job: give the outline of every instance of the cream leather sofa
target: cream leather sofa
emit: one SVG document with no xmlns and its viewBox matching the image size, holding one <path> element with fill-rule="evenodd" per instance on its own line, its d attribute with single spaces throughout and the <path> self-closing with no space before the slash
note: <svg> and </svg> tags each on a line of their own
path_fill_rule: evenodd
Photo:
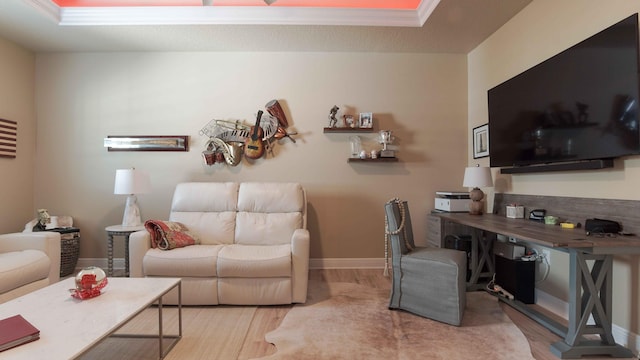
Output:
<svg viewBox="0 0 640 360">
<path fill-rule="evenodd" d="M 59 281 L 60 273 L 60 259 L 61 243 L 60 234 L 55 232 L 34 232 L 32 233 L 14 233 L 0 235 L 0 304 L 7 301 Z"/>
<path fill-rule="evenodd" d="M 130 237 L 130 277 L 182 277 L 182 303 L 186 305 L 214 305 L 218 304 L 255 305 L 305 303 L 307 294 L 310 237 L 307 228 L 307 205 L 305 192 L 301 185 L 294 183 L 270 183 L 197 182 L 178 184 L 175 190 L 168 220 L 182 223 L 199 238 L 201 244 L 166 250 L 151 247 L 151 236 L 146 230 L 133 233 Z M 176 291 L 167 299 L 167 303 L 177 303 Z"/>
</svg>

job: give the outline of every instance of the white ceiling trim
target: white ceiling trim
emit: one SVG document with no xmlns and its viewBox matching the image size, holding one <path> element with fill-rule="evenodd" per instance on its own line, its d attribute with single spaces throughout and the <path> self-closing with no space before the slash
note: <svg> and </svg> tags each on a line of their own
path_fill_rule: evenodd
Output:
<svg viewBox="0 0 640 360">
<path fill-rule="evenodd" d="M 440 0 L 422 0 L 419 5 L 416 11 L 420 22 L 420 26 L 422 26 L 430 16 L 440 2 Z"/>
<path fill-rule="evenodd" d="M 38 10 L 42 13 L 51 18 L 58 24 L 61 20 L 61 10 L 59 6 L 53 2 L 49 0 L 22 0 L 24 1 Z"/>
<path fill-rule="evenodd" d="M 219 7 L 167 6 L 139 7 L 70 7 L 61 8 L 50 0 L 24 0 L 52 17 L 59 25 L 68 26 L 123 25 L 190 25 L 194 24 L 249 25 L 324 25 L 421 27 L 441 0 L 422 0 L 417 10 L 389 9 L 323 8 L 299 7 Z"/>
</svg>

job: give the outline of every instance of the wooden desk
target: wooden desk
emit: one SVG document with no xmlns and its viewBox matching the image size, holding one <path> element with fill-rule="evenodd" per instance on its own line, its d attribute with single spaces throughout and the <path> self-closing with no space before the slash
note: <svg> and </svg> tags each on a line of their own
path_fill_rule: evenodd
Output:
<svg viewBox="0 0 640 360">
<path fill-rule="evenodd" d="M 640 238 L 633 236 L 602 237 L 586 236 L 583 229 L 563 229 L 558 226 L 553 226 L 522 219 L 512 219 L 497 215 L 487 214 L 479 216 L 466 213 L 444 213 L 436 215 L 444 220 L 465 225 L 475 229 L 472 235 L 475 250 L 479 246 L 485 250 L 490 245 L 484 244 L 481 232 L 489 232 L 517 238 L 519 241 L 567 252 L 570 257 L 569 305 L 568 326 L 563 325 L 537 312 L 521 302 L 500 298 L 501 300 L 527 315 L 564 339 L 551 345 L 551 352 L 561 358 L 578 358 L 584 355 L 609 355 L 613 357 L 629 358 L 634 356 L 630 350 L 620 345 L 616 344 L 612 332 L 612 308 L 613 254 L 640 254 Z M 598 335 L 600 340 L 587 339 L 584 335 Z M 595 322 L 592 326 L 587 323 L 592 314 Z M 472 269 L 472 281 L 474 273 L 479 273 L 480 269 Z M 473 266 L 484 265 L 481 260 Z M 592 261 L 591 267 L 587 261 Z M 484 251 L 481 256 L 487 255 Z"/>
</svg>

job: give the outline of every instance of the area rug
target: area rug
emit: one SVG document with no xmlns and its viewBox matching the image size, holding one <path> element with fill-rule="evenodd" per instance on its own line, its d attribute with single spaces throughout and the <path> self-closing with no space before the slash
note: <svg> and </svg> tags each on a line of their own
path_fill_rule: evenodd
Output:
<svg viewBox="0 0 640 360">
<path fill-rule="evenodd" d="M 314 283 L 310 288 L 310 296 L 306 304 L 292 307 L 278 328 L 266 334 L 265 339 L 276 346 L 277 353 L 260 359 L 405 359 L 533 359 L 527 339 L 517 327 L 501 309 L 496 298 L 484 292 L 467 292 L 467 305 L 461 326 L 457 327 L 423 318 L 403 311 L 388 310 L 388 291 L 350 283 Z"/>
</svg>

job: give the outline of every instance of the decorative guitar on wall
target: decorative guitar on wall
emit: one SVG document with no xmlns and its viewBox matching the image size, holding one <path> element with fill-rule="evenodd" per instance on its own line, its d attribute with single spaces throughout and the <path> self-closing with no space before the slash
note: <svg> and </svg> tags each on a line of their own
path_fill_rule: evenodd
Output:
<svg viewBox="0 0 640 360">
<path fill-rule="evenodd" d="M 263 140 L 263 131 L 260 126 L 260 122 L 263 112 L 262 110 L 259 110 L 257 114 L 257 118 L 254 126 L 251 128 L 250 133 L 251 135 L 245 141 L 244 156 L 250 159 L 257 159 L 263 156 L 265 151 Z"/>
</svg>

